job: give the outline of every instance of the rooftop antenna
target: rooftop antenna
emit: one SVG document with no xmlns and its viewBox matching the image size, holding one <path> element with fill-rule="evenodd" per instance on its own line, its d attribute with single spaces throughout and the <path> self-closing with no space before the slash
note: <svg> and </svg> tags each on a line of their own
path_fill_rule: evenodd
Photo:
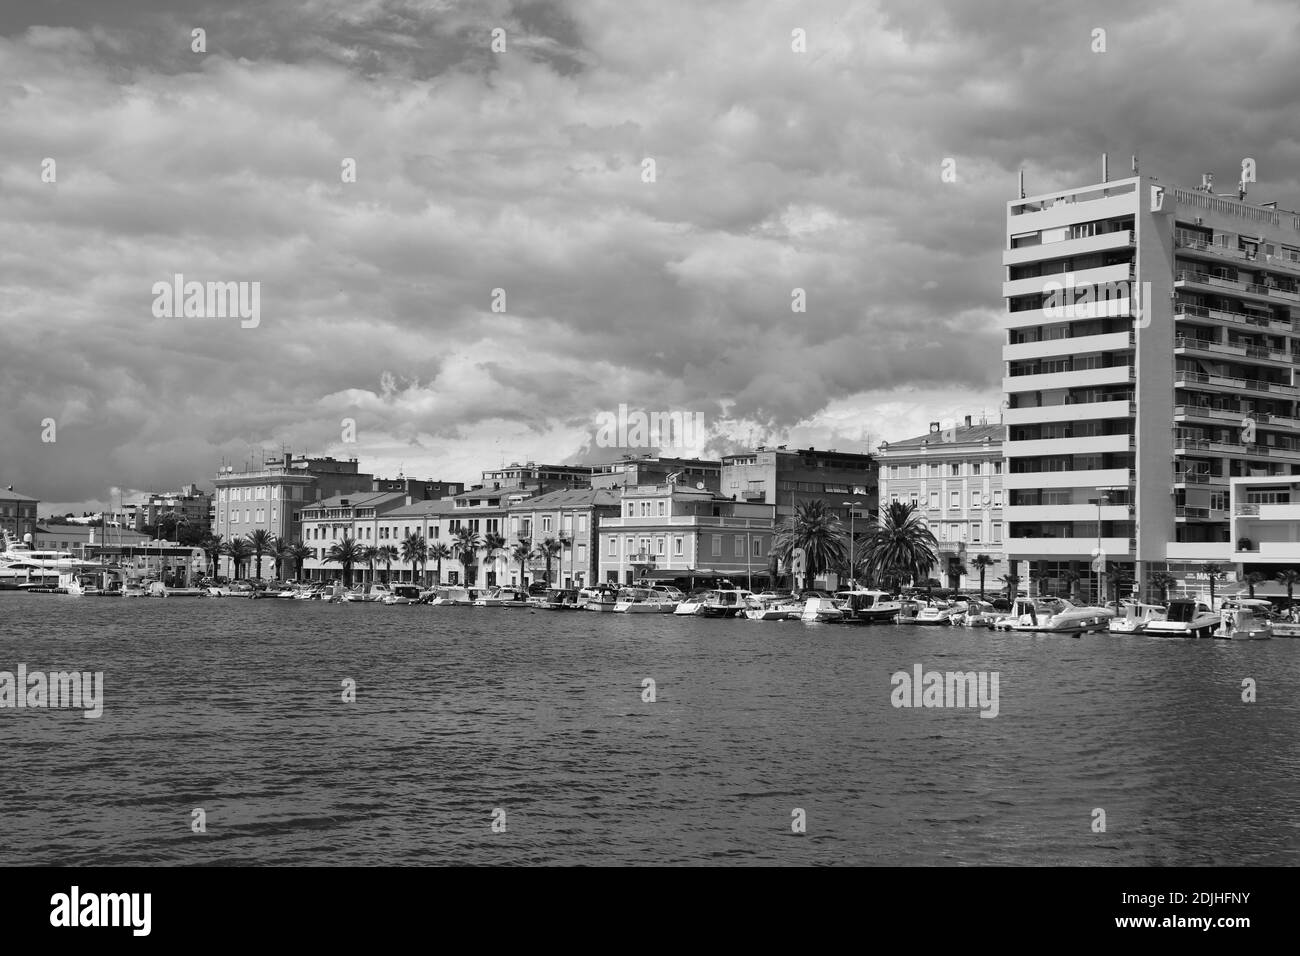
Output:
<svg viewBox="0 0 1300 956">
<path fill-rule="evenodd" d="M 1102 169 L 1101 182 L 1108 182 L 1108 154 L 1104 151 L 1102 154 Z"/>
<path fill-rule="evenodd" d="M 1139 170 L 1138 156 L 1135 152 L 1131 157 L 1131 170 L 1133 175 L 1137 175 Z"/>
<path fill-rule="evenodd" d="M 1024 177 L 1024 172 L 1023 168 L 1019 170 L 1018 177 L 1018 186 L 1019 198 L 1024 199 L 1026 194 L 1025 192 Z"/>
</svg>

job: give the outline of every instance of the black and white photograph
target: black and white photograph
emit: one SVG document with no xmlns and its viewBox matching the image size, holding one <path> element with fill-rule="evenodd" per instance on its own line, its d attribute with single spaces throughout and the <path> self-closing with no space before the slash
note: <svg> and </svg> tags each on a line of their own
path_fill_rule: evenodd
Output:
<svg viewBox="0 0 1300 956">
<path fill-rule="evenodd" d="M 150 936 L 152 918 L 184 930 L 184 913 L 112 882 L 114 869 L 158 886 L 209 868 L 335 870 L 410 868 L 897 868 L 914 871 L 1142 872 L 1076 908 L 1113 937 L 1172 927 L 1232 945 L 1252 932 L 1251 887 L 1216 870 L 1300 865 L 1300 8 L 1287 3 L 806 0 L 0 0 L 0 878 L 46 871 L 60 889 L 21 919 L 91 940 Z"/>
</svg>

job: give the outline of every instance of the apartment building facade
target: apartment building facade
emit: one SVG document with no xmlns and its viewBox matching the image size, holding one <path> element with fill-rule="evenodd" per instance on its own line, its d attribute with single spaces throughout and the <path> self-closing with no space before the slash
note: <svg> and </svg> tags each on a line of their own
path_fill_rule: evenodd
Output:
<svg viewBox="0 0 1300 956">
<path fill-rule="evenodd" d="M 602 582 L 628 584 L 644 579 L 671 581 L 688 586 L 698 579 L 728 578 L 738 583 L 759 579 L 767 583 L 774 532 L 775 506 L 759 502 L 738 501 L 708 490 L 668 484 L 631 486 L 620 491 L 618 516 L 602 518 L 599 529 L 599 575 Z"/>
<path fill-rule="evenodd" d="M 617 461 L 593 466 L 590 481 L 592 487 L 611 488 L 666 483 L 670 481 L 689 487 L 703 487 L 712 491 L 721 490 L 721 461 L 645 455 L 641 456 L 628 455 Z"/>
<path fill-rule="evenodd" d="M 35 535 L 37 524 L 37 511 L 39 500 L 15 491 L 12 485 L 0 490 L 0 529 L 6 532 L 17 542 L 22 542 L 27 534 Z"/>
<path fill-rule="evenodd" d="M 1004 549 L 1004 467 L 1002 447 L 1005 428 L 1001 423 L 975 422 L 967 415 L 963 423 L 946 429 L 934 421 L 926 435 L 879 445 L 879 483 L 882 506 L 896 501 L 914 505 L 938 540 L 940 561 L 932 575 L 951 587 L 978 588 L 979 568 L 973 563 L 976 556 L 984 553 L 995 562 L 984 571 L 986 590 L 998 591 L 1000 577 L 1010 572 Z"/>
<path fill-rule="evenodd" d="M 878 463 L 871 454 L 809 449 L 788 450 L 785 446 L 770 447 L 760 446 L 753 451 L 722 457 L 721 494 L 734 500 L 773 506 L 777 522 L 793 515 L 801 503 L 818 500 L 848 523 L 850 510 L 874 519 L 878 506 Z"/>
<path fill-rule="evenodd" d="M 196 484 L 188 484 L 173 492 L 149 492 L 127 497 L 122 502 L 121 522 L 127 527 L 136 531 L 142 531 L 147 527 L 155 527 L 163 516 L 172 516 L 199 533 L 207 532 L 211 526 L 211 511 L 213 504 L 213 495 L 201 491 Z"/>
</svg>

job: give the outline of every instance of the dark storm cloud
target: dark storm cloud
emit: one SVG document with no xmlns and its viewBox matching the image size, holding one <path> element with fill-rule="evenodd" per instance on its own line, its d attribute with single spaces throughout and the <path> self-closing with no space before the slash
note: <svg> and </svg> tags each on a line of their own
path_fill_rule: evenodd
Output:
<svg viewBox="0 0 1300 956">
<path fill-rule="evenodd" d="M 1296 204 L 1296 12 L 1281 4 L 1076 5 L 859 3 L 462 2 L 458 0 L 19 2 L 0 7 L 0 225 L 6 238 L 0 266 L 0 435 L 4 481 L 52 502 L 102 497 L 107 486 L 171 486 L 208 475 L 222 456 L 241 463 L 255 446 L 361 455 L 370 468 L 469 478 L 500 459 L 588 454 L 594 416 L 622 405 L 704 412 L 714 450 L 789 433 L 820 445 L 906 437 L 942 415 L 998 406 L 1001 372 L 998 325 L 1002 212 L 1023 166 L 1031 192 L 1097 178 L 1103 149 L 1120 176 L 1138 151 L 1145 170 L 1195 183 L 1205 170 L 1230 189 L 1244 154 L 1259 161 L 1261 198 Z M 151 287 L 178 272 L 190 279 L 261 282 L 263 317 L 255 330 L 231 320 L 154 318 Z M 358 421 L 358 446 L 339 444 L 341 418 Z M 190 52 L 190 29 L 207 29 L 208 54 Z M 44 417 L 59 421 L 57 444 L 39 442 Z M 58 160 L 58 184 L 40 181 L 42 158 Z M 790 51 L 793 28 L 807 30 L 809 53 Z M 507 31 L 507 54 L 488 49 L 495 27 Z M 357 183 L 340 182 L 343 159 L 357 160 Z M 940 163 L 955 159 L 959 181 L 941 182 Z M 807 312 L 791 312 L 793 288 L 805 290 Z M 1091 52 L 1095 28 L 1106 29 L 1107 52 Z M 657 181 L 641 182 L 643 159 L 655 160 Z M 492 311 L 496 288 L 506 290 L 506 312 Z"/>
</svg>

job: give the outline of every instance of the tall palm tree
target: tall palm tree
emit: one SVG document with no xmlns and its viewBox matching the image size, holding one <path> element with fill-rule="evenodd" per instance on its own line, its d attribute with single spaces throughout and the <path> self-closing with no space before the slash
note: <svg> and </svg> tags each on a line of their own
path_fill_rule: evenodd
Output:
<svg viewBox="0 0 1300 956">
<path fill-rule="evenodd" d="M 383 579 L 383 583 L 388 584 L 391 576 L 391 565 L 394 560 L 398 560 L 400 555 L 397 547 L 391 544 L 385 544 L 374 549 L 375 551 L 375 560 L 384 562 L 385 568 Z"/>
<path fill-rule="evenodd" d="M 198 545 L 211 563 L 211 572 L 213 577 L 217 577 L 219 560 L 224 552 L 224 540 L 222 535 L 206 534 Z"/>
<path fill-rule="evenodd" d="M 295 580 L 301 581 L 302 575 L 303 565 L 306 559 L 313 556 L 314 553 L 313 549 L 306 545 L 303 541 L 299 540 L 290 546 L 288 550 L 288 555 L 293 561 L 295 565 Z"/>
<path fill-rule="evenodd" d="M 1159 591 L 1162 603 L 1168 603 L 1168 591 L 1177 583 L 1177 579 L 1166 571 L 1158 571 L 1150 576 L 1150 585 Z"/>
<path fill-rule="evenodd" d="M 1072 599 L 1076 599 L 1076 587 L 1081 580 L 1081 575 L 1072 568 L 1066 568 L 1059 576 L 1064 586 L 1066 592 L 1063 596 Z"/>
<path fill-rule="evenodd" d="M 452 552 L 448 545 L 442 542 L 437 542 L 428 546 L 427 560 L 432 560 L 436 562 L 436 571 L 434 584 L 442 584 L 442 561 L 449 560 L 452 556 Z"/>
<path fill-rule="evenodd" d="M 234 571 L 234 579 L 239 581 L 241 567 L 254 552 L 251 544 L 246 538 L 234 538 L 222 546 L 223 553 L 232 560 Z"/>
<path fill-rule="evenodd" d="M 365 546 L 360 545 L 355 539 L 345 536 L 342 540 L 334 543 L 325 554 L 323 561 L 327 563 L 336 563 L 342 566 L 345 587 L 351 587 L 351 574 L 353 566 L 358 563 L 365 561 Z"/>
<path fill-rule="evenodd" d="M 956 591 L 959 587 L 961 578 L 969 573 L 967 566 L 959 559 L 950 562 L 947 568 L 947 573 L 949 578 L 948 585 L 951 590 Z"/>
<path fill-rule="evenodd" d="M 275 534 L 265 529 L 257 529 L 245 536 L 255 556 L 255 576 L 258 581 L 262 579 L 262 559 L 263 555 L 273 552 L 275 541 Z"/>
<path fill-rule="evenodd" d="M 522 587 L 524 584 L 526 562 L 532 559 L 536 554 L 531 543 L 528 539 L 520 538 L 511 551 L 511 560 L 518 562 L 520 569 L 519 583 Z"/>
<path fill-rule="evenodd" d="M 785 563 L 789 566 L 795 548 L 803 548 L 805 585 L 826 571 L 844 565 L 847 555 L 847 534 L 837 513 L 827 510 L 823 501 L 818 499 L 799 503 L 794 513 L 781 522 L 774 537 L 774 548 Z"/>
<path fill-rule="evenodd" d="M 1255 599 L 1255 589 L 1257 585 L 1267 580 L 1267 576 L 1261 572 L 1254 571 L 1246 576 L 1244 580 L 1248 587 L 1249 595 L 1251 599 Z"/>
<path fill-rule="evenodd" d="M 412 565 L 412 582 L 419 580 L 423 583 L 422 565 L 427 562 L 428 548 L 425 538 L 420 533 L 408 533 L 403 539 L 401 547 L 401 559 Z"/>
<path fill-rule="evenodd" d="M 284 567 L 292 558 L 292 545 L 288 542 L 277 538 L 275 542 L 272 554 L 275 564 L 275 574 L 276 580 L 287 580 L 287 575 L 284 574 Z"/>
<path fill-rule="evenodd" d="M 546 582 L 549 588 L 551 582 L 551 566 L 556 557 L 562 553 L 563 546 L 560 540 L 553 537 L 546 537 L 537 548 L 538 554 L 544 559 L 546 567 Z"/>
<path fill-rule="evenodd" d="M 1020 580 L 1020 576 L 1013 570 L 999 579 L 1004 583 L 1009 600 L 1014 602 L 1018 594 Z"/>
<path fill-rule="evenodd" d="M 1216 582 L 1224 577 L 1224 569 L 1219 565 L 1215 563 L 1208 563 L 1203 568 L 1203 572 L 1209 580 L 1210 588 L 1210 608 L 1213 612 L 1215 605 L 1215 590 Z"/>
<path fill-rule="evenodd" d="M 1109 585 L 1117 603 L 1120 599 L 1124 586 L 1132 583 L 1131 574 L 1126 570 L 1119 567 L 1112 567 L 1105 572 L 1105 581 Z"/>
<path fill-rule="evenodd" d="M 498 533 L 494 532 L 487 532 L 483 538 L 483 545 L 485 553 L 484 560 L 485 565 L 489 563 L 493 563 L 497 553 L 504 550 L 507 545 L 506 539 Z"/>
<path fill-rule="evenodd" d="M 1300 573 L 1293 569 L 1287 569 L 1277 573 L 1276 579 L 1287 588 L 1288 607 L 1294 603 L 1293 598 L 1293 590 L 1297 582 L 1300 582 Z"/>
<path fill-rule="evenodd" d="M 454 542 L 452 550 L 465 569 L 465 586 L 471 586 L 476 578 L 474 573 L 477 554 L 483 547 L 483 542 L 478 534 L 466 527 L 462 527 L 453 534 Z"/>
<path fill-rule="evenodd" d="M 880 512 L 879 524 L 870 530 L 864 549 L 861 564 L 865 573 L 874 579 L 889 571 L 909 577 L 914 581 L 928 580 L 930 573 L 938 562 L 938 542 L 914 504 L 895 501 Z"/>
<path fill-rule="evenodd" d="M 361 548 L 361 561 L 367 564 L 368 568 L 368 576 L 366 584 L 373 583 L 374 579 L 374 570 L 376 561 L 378 557 L 378 548 L 372 545 L 363 545 Z"/>
<path fill-rule="evenodd" d="M 987 569 L 995 564 L 995 560 L 987 554 L 981 553 L 976 556 L 972 562 L 977 569 L 979 575 L 980 585 L 980 599 L 984 601 L 985 595 L 985 581 Z"/>
</svg>

